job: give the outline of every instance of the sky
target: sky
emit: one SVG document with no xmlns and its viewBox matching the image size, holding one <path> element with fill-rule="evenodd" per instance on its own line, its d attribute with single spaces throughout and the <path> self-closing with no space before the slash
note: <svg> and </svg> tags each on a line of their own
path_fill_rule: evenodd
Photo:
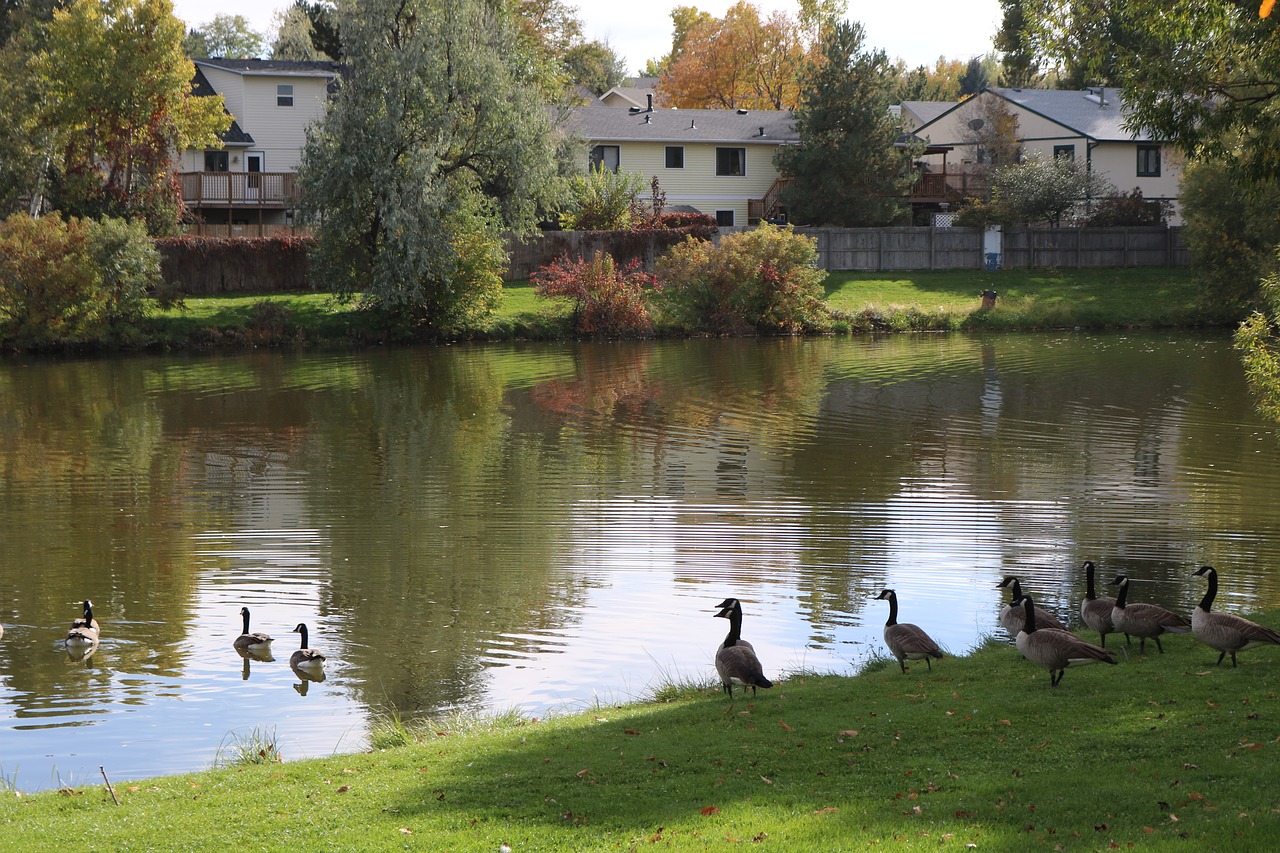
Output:
<svg viewBox="0 0 1280 853">
<path fill-rule="evenodd" d="M 869 47 L 883 49 L 892 58 L 901 58 L 911 67 L 933 64 L 940 56 L 965 60 L 990 51 L 992 38 L 1000 24 L 1000 0 L 916 0 L 910 3 L 887 0 L 849 0 L 849 18 L 863 23 Z M 683 0 L 629 3 L 616 0 L 569 0 L 570 5 L 576 6 L 588 39 L 607 41 L 625 60 L 629 72 L 636 73 L 649 58 L 658 58 L 670 49 L 671 35 L 670 9 L 677 5 L 691 5 L 720 18 L 734 0 Z M 292 0 L 174 0 L 175 13 L 191 27 L 207 22 L 218 14 L 243 15 L 254 29 L 265 34 L 274 32 L 274 15 L 291 5 Z M 763 17 L 778 9 L 797 16 L 799 5 L 795 0 L 754 0 Z"/>
</svg>

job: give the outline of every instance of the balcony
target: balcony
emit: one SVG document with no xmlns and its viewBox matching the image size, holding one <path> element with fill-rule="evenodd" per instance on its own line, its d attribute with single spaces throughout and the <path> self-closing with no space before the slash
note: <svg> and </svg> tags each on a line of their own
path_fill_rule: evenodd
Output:
<svg viewBox="0 0 1280 853">
<path fill-rule="evenodd" d="M 177 174 L 184 203 L 193 210 L 213 208 L 224 209 L 266 208 L 279 210 L 296 207 L 299 197 L 296 173 L 266 172 L 185 172 Z"/>
<path fill-rule="evenodd" d="M 987 189 L 987 179 L 985 174 L 978 172 L 956 171 L 922 172 L 909 194 L 909 200 L 914 203 L 922 203 L 957 202 L 964 199 L 983 197 Z"/>
</svg>

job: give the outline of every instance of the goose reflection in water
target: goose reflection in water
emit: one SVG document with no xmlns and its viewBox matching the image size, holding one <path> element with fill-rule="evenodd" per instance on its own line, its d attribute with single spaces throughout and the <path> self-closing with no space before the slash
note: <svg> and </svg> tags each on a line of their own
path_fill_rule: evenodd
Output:
<svg viewBox="0 0 1280 853">
<path fill-rule="evenodd" d="M 64 647 L 69 663 L 83 663 L 90 665 L 89 659 L 96 653 L 98 647 L 97 643 L 89 645 L 66 643 Z"/>
</svg>

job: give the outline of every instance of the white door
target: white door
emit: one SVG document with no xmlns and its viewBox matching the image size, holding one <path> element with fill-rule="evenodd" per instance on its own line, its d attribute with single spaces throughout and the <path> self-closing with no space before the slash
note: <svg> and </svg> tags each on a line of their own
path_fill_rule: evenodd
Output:
<svg viewBox="0 0 1280 853">
<path fill-rule="evenodd" d="M 246 200 L 256 201 L 261 198 L 261 174 L 264 170 L 264 156 L 262 152 L 247 152 L 245 156 L 245 169 L 248 174 L 246 180 Z"/>
</svg>

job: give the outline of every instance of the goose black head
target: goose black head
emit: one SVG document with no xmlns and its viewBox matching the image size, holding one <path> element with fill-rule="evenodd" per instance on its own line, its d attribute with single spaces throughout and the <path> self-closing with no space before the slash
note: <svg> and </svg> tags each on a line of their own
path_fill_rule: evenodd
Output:
<svg viewBox="0 0 1280 853">
<path fill-rule="evenodd" d="M 886 588 L 873 600 L 887 600 L 896 597 L 895 590 Z"/>
<path fill-rule="evenodd" d="M 736 606 L 740 606 L 740 603 L 738 599 L 729 597 L 723 600 L 717 607 L 723 609 L 731 609 Z"/>
<path fill-rule="evenodd" d="M 1113 585 L 1124 586 L 1128 584 L 1129 580 L 1125 574 L 1119 574 L 1107 585 Z"/>
<path fill-rule="evenodd" d="M 1212 576 L 1216 575 L 1216 571 L 1214 567 L 1208 565 L 1200 567 L 1195 573 L 1194 571 L 1193 576 Z"/>
<path fill-rule="evenodd" d="M 1014 576 L 1006 576 L 997 584 L 997 588 L 1007 588 L 1018 582 L 1018 579 Z"/>
</svg>

